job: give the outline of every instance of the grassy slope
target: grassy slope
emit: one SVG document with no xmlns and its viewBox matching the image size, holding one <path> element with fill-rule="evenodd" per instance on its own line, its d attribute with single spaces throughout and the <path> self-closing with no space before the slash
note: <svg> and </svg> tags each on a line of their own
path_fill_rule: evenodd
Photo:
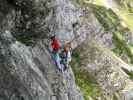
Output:
<svg viewBox="0 0 133 100">
<path fill-rule="evenodd" d="M 116 47 L 113 51 L 119 56 L 123 55 L 121 54 L 125 54 L 127 55 L 129 59 L 128 60 L 126 59 L 122 59 L 124 60 L 128 63 L 130 64 L 131 62 L 133 65 L 133 48 L 131 44 L 128 44 L 126 39 L 124 38 L 126 38 L 125 35 L 126 32 L 130 32 L 130 30 L 129 29 L 124 27 L 120 24 L 121 22 L 122 21 L 118 18 L 117 14 L 116 14 L 110 9 L 106 9 L 105 7 L 99 6 L 92 4 L 84 4 L 84 6 L 90 6 L 88 7 L 92 8 L 92 10 L 94 14 L 104 28 L 105 31 L 113 31 L 113 43 L 114 43 Z"/>
<path fill-rule="evenodd" d="M 132 63 L 133 65 L 133 54 L 132 50 L 133 50 L 131 45 L 128 45 L 123 34 L 128 31 L 129 31 L 128 29 L 123 27 L 120 23 L 120 19 L 118 17 L 119 14 L 124 13 L 120 11 L 116 14 L 110 9 L 106 9 L 105 7 L 101 7 L 105 4 L 101 1 L 103 0 L 97 0 L 97 3 L 103 5 L 101 6 L 99 6 L 91 4 L 86 0 L 86 4 L 82 1 L 84 0 L 77 0 L 79 4 L 81 4 L 83 6 L 87 6 L 91 7 L 95 15 L 103 27 L 104 27 L 105 31 L 109 31 L 114 30 L 113 33 L 113 41 L 116 46 L 116 47 L 113 51 L 119 56 L 123 53 L 124 53 L 128 56 L 128 60 L 127 63 Z M 102 94 L 100 88 L 97 83 L 94 77 L 94 76 L 89 75 L 87 72 L 80 70 L 76 69 L 81 65 L 77 63 L 80 59 L 79 55 L 78 54 L 80 53 L 75 53 L 74 56 L 74 58 L 72 62 L 73 69 L 76 77 L 76 81 L 79 86 L 83 92 L 85 99 L 86 100 L 88 100 L 88 96 L 90 96 L 94 98 L 94 100 L 95 100 L 97 96 L 102 97 Z M 126 19 L 123 19 L 126 24 L 129 28 L 131 30 L 133 26 L 132 21 L 130 21 L 131 17 L 132 16 L 130 16 L 123 14 L 121 16 Z M 117 100 L 117 96 L 115 94 L 114 96 L 114 100 Z M 129 74 L 132 78 L 133 74 L 132 73 L 129 73 Z M 125 13 L 127 12 L 125 11 L 124 11 Z"/>
<path fill-rule="evenodd" d="M 133 31 L 133 19 L 132 21 L 133 15 L 128 14 L 130 13 L 128 10 L 127 5 L 126 7 L 124 6 L 120 6 L 118 5 L 114 7 L 113 4 L 111 8 L 121 19 L 122 19 L 128 28 L 132 31 Z M 95 3 L 97 5 L 104 6 L 105 7 L 109 7 L 110 3 L 111 2 L 107 2 L 110 0 L 95 0 L 94 4 Z M 85 0 L 83 0 L 83 1 L 84 1 Z M 114 1 L 114 3 L 115 3 L 115 2 Z"/>
<path fill-rule="evenodd" d="M 129 30 L 128 28 L 124 28 L 120 23 L 120 21 L 118 17 L 113 11 L 109 9 L 109 10 L 104 7 L 101 6 L 91 5 L 91 9 L 92 8 L 95 15 L 104 28 L 106 32 L 107 31 L 110 31 L 110 27 L 114 30 L 113 35 L 113 43 L 114 43 L 116 47 L 113 51 L 118 55 L 116 56 L 120 56 L 121 54 L 125 54 L 129 57 L 125 59 L 122 60 L 126 60 L 125 63 L 126 61 L 129 65 L 130 63 L 133 64 L 133 48 L 132 44 L 127 44 L 127 42 L 125 38 L 124 33 L 129 31 L 130 27 L 129 26 Z M 133 72 L 127 72 L 127 74 L 131 77 L 129 78 L 133 78 Z M 128 18 L 130 17 L 125 17 Z M 104 19 L 103 17 L 104 15 Z"/>
</svg>

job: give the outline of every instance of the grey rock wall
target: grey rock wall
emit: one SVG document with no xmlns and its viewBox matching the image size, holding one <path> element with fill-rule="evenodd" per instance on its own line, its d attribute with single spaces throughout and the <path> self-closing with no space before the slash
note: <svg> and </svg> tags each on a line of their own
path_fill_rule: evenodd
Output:
<svg viewBox="0 0 133 100">
<path fill-rule="evenodd" d="M 124 66 L 126 66 L 124 62 L 122 61 L 114 54 L 106 48 L 102 46 L 93 40 L 88 40 L 88 43 L 87 41 L 82 44 L 77 50 L 81 52 L 80 56 L 80 60 L 81 59 L 83 60 L 79 62 L 80 66 L 79 69 L 82 70 L 88 71 L 88 73 L 90 73 L 96 77 L 96 79 L 103 91 L 104 98 L 108 100 L 114 100 L 113 96 L 116 95 L 118 100 L 131 100 L 133 99 L 132 94 L 133 87 L 133 83 L 132 81 L 128 76 L 121 68 Z"/>
<path fill-rule="evenodd" d="M 82 94 L 76 84 L 74 76 L 71 67 L 63 74 L 58 73 L 56 68 L 53 63 L 47 50 L 48 39 L 51 34 L 56 34 L 60 39 L 63 44 L 66 41 L 72 41 L 72 48 L 80 47 L 76 50 L 79 50 L 81 54 L 82 59 L 80 68 L 87 71 L 95 76 L 96 76 L 98 82 L 102 89 L 104 96 L 109 100 L 111 100 L 113 95 L 118 93 L 120 97 L 120 100 L 132 100 L 132 82 L 122 69 L 123 67 L 129 69 L 129 66 L 124 63 L 119 59 L 113 56 L 113 54 L 97 44 L 101 43 L 107 47 L 110 46 L 112 36 L 110 34 L 106 34 L 103 38 L 100 37 L 103 33 L 101 26 L 91 11 L 86 11 L 85 9 L 81 9 L 78 5 L 71 0 L 14 0 L 1 0 L 0 3 L 0 100 L 84 100 Z M 90 41 L 94 39 L 95 43 Z M 33 46 L 26 46 L 27 44 Z M 109 40 L 109 42 L 105 40 Z"/>
<path fill-rule="evenodd" d="M 70 16 L 66 16 L 67 20 L 65 21 L 64 19 L 60 20 L 59 18 L 63 18 L 64 13 L 61 9 L 67 8 L 67 6 L 73 10 L 74 6 L 68 0 L 62 1 L 57 0 L 57 1 L 33 0 L 28 1 L 26 0 L 0 0 L 0 19 L 1 17 L 0 26 L 0 67 L 1 71 L 0 84 L 1 89 L 0 90 L 0 100 L 83 100 L 83 96 L 75 82 L 75 79 L 72 71 L 70 67 L 64 74 L 62 74 L 57 72 L 57 69 L 50 57 L 49 53 L 46 46 L 47 42 L 44 39 L 48 39 L 49 35 L 54 33 L 61 28 L 65 29 L 62 27 L 60 27 L 62 23 L 68 26 L 69 22 L 70 17 L 72 13 L 70 11 Z M 30 45 L 34 44 L 34 46 L 26 46 L 27 44 Z M 59 7 L 55 8 L 57 3 Z M 64 4 L 67 2 L 68 6 Z M 52 28 L 56 26 L 58 28 Z M 70 21 L 72 23 L 72 22 L 74 20 Z"/>
<path fill-rule="evenodd" d="M 0 79 L 1 85 L 0 84 L 1 88 L 0 94 L 1 96 L 1 100 L 83 100 L 83 98 L 78 87 L 76 85 L 73 73 L 70 67 L 64 74 L 60 73 L 57 72 L 57 69 L 53 63 L 52 60 L 48 59 L 50 55 L 49 54 L 43 42 L 39 42 L 38 45 L 33 48 L 27 47 L 14 39 L 11 35 L 10 32 L 5 32 L 7 33 L 2 33 L 0 36 L 1 41 L 0 42 L 1 47 L 0 51 L 1 59 L 0 58 L 1 64 L 1 81 Z"/>
</svg>

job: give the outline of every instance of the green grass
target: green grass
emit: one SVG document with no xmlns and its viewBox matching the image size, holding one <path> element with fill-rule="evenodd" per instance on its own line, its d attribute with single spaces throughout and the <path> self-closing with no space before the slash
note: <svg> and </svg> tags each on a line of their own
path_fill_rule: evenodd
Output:
<svg viewBox="0 0 133 100">
<path fill-rule="evenodd" d="M 123 21 L 130 30 L 133 31 L 133 19 L 132 21 L 133 15 L 128 14 L 131 12 L 132 12 L 133 8 L 129 7 L 129 3 L 133 2 L 131 1 L 133 0 L 129 0 L 123 1 L 123 4 L 117 4 L 115 1 L 116 0 L 112 0 L 115 2 L 112 3 L 115 3 L 115 6 L 112 5 L 112 8 L 111 8 Z M 110 4 L 107 0 L 95 0 L 94 4 L 102 6 L 107 8 Z"/>
<path fill-rule="evenodd" d="M 91 4 L 87 5 L 91 8 L 94 14 L 98 20 L 104 28 L 105 31 L 110 31 L 111 29 L 115 29 L 116 27 L 116 26 L 120 25 L 120 21 L 118 17 L 111 9 L 107 9 L 104 7 Z"/>
<path fill-rule="evenodd" d="M 131 71 L 129 72 L 128 70 L 124 69 L 123 69 L 125 73 L 126 71 L 126 74 L 131 78 L 129 79 L 133 79 L 133 71 Z"/>
<path fill-rule="evenodd" d="M 33 44 L 33 39 L 31 37 L 19 36 L 15 38 L 22 43 L 23 43 L 28 46 Z"/>
<path fill-rule="evenodd" d="M 117 48 L 114 49 L 114 53 L 115 52 L 120 55 L 123 53 L 128 54 L 126 55 L 128 56 L 130 60 L 131 61 L 127 62 L 133 64 L 133 55 L 132 50 L 129 45 L 127 45 L 124 39 L 120 33 L 118 32 L 114 32 L 113 35 L 113 41 L 115 44 Z"/>
<path fill-rule="evenodd" d="M 128 75 L 129 75 L 132 80 L 133 78 L 133 72 L 129 72 Z"/>
<path fill-rule="evenodd" d="M 131 31 L 127 28 L 125 28 L 120 24 L 120 20 L 116 14 L 110 9 L 104 8 L 106 7 L 99 6 L 92 4 L 87 4 L 87 6 L 89 6 L 92 10 L 94 14 L 103 27 L 105 31 L 112 31 L 113 37 L 113 44 L 114 44 L 116 48 L 112 50 L 119 56 L 120 56 L 124 53 L 128 56 L 129 60 L 127 61 L 126 59 L 125 61 L 130 64 L 130 63 L 133 64 L 133 49 L 132 45 L 128 44 L 127 45 L 127 40 L 125 40 L 125 34 L 126 32 L 130 32 Z"/>
</svg>

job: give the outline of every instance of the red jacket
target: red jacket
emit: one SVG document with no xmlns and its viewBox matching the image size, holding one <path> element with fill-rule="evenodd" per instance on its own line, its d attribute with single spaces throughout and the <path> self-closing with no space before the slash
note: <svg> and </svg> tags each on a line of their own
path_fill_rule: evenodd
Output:
<svg viewBox="0 0 133 100">
<path fill-rule="evenodd" d="M 61 46 L 59 41 L 56 37 L 55 40 L 54 38 L 51 44 L 51 48 L 52 46 L 53 51 L 58 52 L 58 50 L 59 50 Z"/>
</svg>

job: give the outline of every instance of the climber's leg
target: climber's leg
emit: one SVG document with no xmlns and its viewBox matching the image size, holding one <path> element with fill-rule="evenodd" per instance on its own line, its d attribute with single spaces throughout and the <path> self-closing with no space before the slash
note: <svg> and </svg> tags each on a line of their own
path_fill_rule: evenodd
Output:
<svg viewBox="0 0 133 100">
<path fill-rule="evenodd" d="M 60 64 L 61 59 L 58 52 L 57 54 L 56 52 L 56 56 L 55 59 L 56 65 L 60 72 L 63 72 L 63 67 L 61 63 Z"/>
<path fill-rule="evenodd" d="M 65 61 L 64 63 L 64 71 L 66 71 L 67 67 L 67 65 Z"/>
</svg>

